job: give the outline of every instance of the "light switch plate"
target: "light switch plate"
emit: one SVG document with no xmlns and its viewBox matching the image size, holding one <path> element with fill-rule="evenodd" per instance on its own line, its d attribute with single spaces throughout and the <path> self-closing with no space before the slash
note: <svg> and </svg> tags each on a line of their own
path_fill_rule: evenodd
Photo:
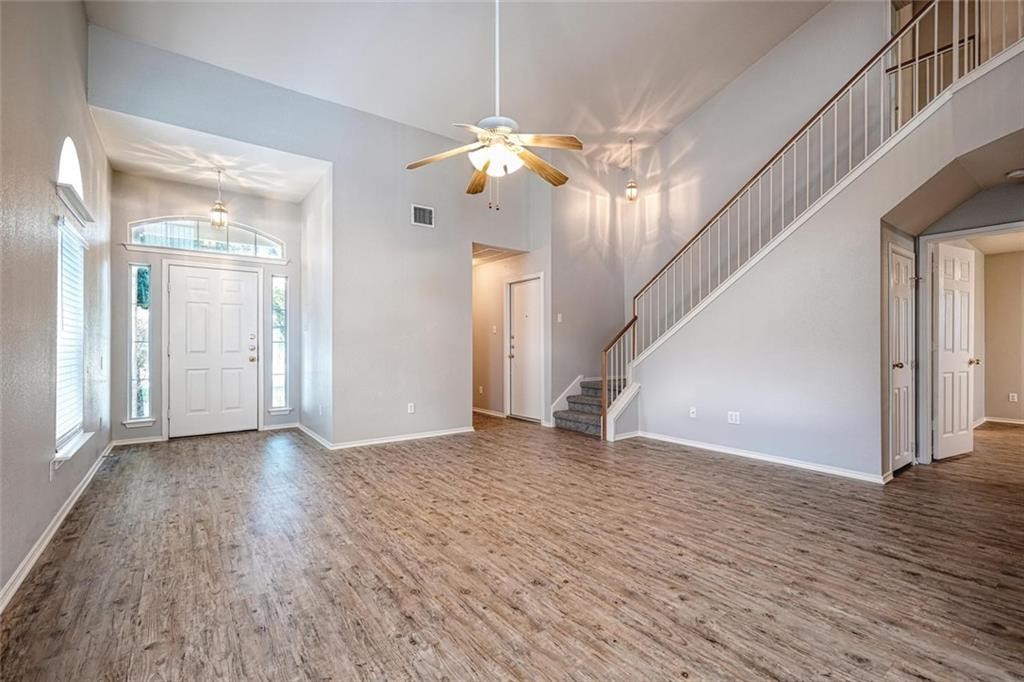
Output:
<svg viewBox="0 0 1024 682">
<path fill-rule="evenodd" d="M 740 424 L 740 413 L 737 411 L 730 411 L 727 416 L 727 420 L 729 424 Z"/>
<path fill-rule="evenodd" d="M 415 403 L 413 402 L 409 402 L 407 406 L 407 410 L 408 414 L 414 414 L 415 412 Z"/>
<path fill-rule="evenodd" d="M 1017 393 L 1010 393 L 1009 396 L 1009 402 L 1013 403 L 1017 403 L 1019 401 L 1019 397 Z"/>
<path fill-rule="evenodd" d="M 696 418 L 697 416 L 697 408 L 695 407 L 690 407 L 689 410 L 689 417 L 692 418 Z"/>
</svg>

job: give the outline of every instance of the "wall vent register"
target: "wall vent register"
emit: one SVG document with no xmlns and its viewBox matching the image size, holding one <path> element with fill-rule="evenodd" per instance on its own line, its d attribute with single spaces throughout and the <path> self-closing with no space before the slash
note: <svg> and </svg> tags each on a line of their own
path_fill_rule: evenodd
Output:
<svg viewBox="0 0 1024 682">
<path fill-rule="evenodd" d="M 424 227 L 434 227 L 434 208 L 413 204 L 411 205 L 412 225 Z"/>
</svg>

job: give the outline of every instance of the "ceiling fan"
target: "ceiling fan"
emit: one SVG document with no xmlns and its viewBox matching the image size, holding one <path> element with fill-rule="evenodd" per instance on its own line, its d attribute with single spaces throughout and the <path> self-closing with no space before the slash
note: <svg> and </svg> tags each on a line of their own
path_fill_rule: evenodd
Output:
<svg viewBox="0 0 1024 682">
<path fill-rule="evenodd" d="M 478 138 L 475 142 L 445 151 L 408 164 L 407 169 L 412 170 L 434 162 L 467 153 L 470 161 L 475 169 L 467 188 L 467 194 L 478 194 L 484 191 L 488 177 L 499 178 L 512 173 L 525 166 L 556 187 L 568 181 L 569 177 L 526 147 L 535 147 L 577 150 L 583 150 L 582 142 L 575 135 L 559 134 L 540 134 L 520 133 L 518 123 L 513 119 L 500 115 L 500 63 L 499 59 L 500 29 L 499 0 L 495 0 L 495 115 L 483 119 L 475 125 L 460 123 L 453 124 L 474 133 Z"/>
</svg>

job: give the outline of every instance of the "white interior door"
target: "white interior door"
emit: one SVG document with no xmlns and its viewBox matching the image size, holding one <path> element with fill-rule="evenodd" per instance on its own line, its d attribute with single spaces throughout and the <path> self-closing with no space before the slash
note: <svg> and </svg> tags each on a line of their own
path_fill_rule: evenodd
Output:
<svg viewBox="0 0 1024 682">
<path fill-rule="evenodd" d="M 541 313 L 542 299 L 542 286 L 540 278 L 510 284 L 509 291 L 509 381 L 510 415 L 538 421 L 542 419 L 542 317 Z"/>
<path fill-rule="evenodd" d="M 936 389 L 936 435 L 935 458 L 939 459 L 967 453 L 973 450 L 974 334 L 974 250 L 940 244 L 938 250 L 937 351 L 938 375 Z"/>
<path fill-rule="evenodd" d="M 168 301 L 168 353 L 169 437 L 256 429 L 258 424 L 258 273 L 201 267 L 170 266 Z"/>
<path fill-rule="evenodd" d="M 889 273 L 889 324 L 890 396 L 889 437 L 890 470 L 894 471 L 914 461 L 916 432 L 914 371 L 916 364 L 914 360 L 915 337 L 914 288 L 915 265 L 912 254 L 895 249 L 890 252 Z"/>
</svg>

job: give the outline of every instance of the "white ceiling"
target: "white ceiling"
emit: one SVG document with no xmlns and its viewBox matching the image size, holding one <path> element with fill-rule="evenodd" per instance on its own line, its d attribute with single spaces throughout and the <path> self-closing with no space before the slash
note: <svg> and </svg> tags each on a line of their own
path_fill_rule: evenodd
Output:
<svg viewBox="0 0 1024 682">
<path fill-rule="evenodd" d="M 92 112 L 102 141 L 113 168 L 123 172 L 178 181 L 201 186 L 217 187 L 217 168 L 224 168 L 223 189 L 294 202 L 301 201 L 331 166 L 326 162 L 104 109 L 93 107 Z"/>
<path fill-rule="evenodd" d="M 967 241 L 981 252 L 987 255 L 992 255 L 1024 251 L 1024 231 L 984 235 L 968 239 Z"/>
<path fill-rule="evenodd" d="M 489 2 L 452 3 L 146 2 L 88 2 L 88 20 L 142 42 L 282 86 L 460 140 L 450 123 L 475 121 L 493 113 L 493 5 Z M 596 161 L 617 159 L 627 136 L 635 135 L 639 146 L 657 139 L 812 16 L 825 2 L 803 1 L 702 1 L 667 3 L 613 2 L 574 2 L 502 3 L 502 113 L 516 118 L 525 132 L 579 133 Z"/>
</svg>

